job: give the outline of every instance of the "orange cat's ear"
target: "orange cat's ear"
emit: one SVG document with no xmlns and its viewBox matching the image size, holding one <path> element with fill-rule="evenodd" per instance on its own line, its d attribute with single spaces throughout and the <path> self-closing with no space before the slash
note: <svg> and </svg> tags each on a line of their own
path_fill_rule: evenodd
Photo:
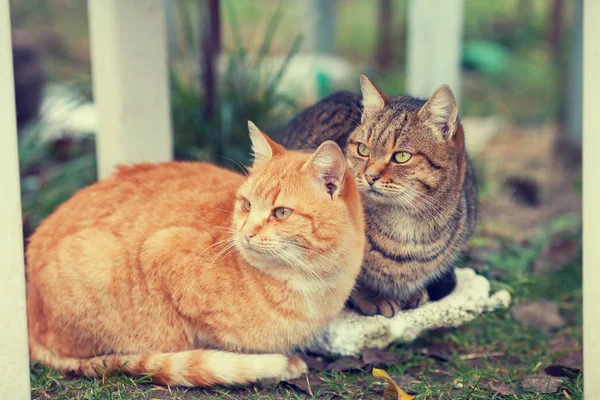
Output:
<svg viewBox="0 0 600 400">
<path fill-rule="evenodd" d="M 317 183 L 322 191 L 330 196 L 332 200 L 335 200 L 339 194 L 346 169 L 346 161 L 341 149 L 335 142 L 330 140 L 321 144 L 317 150 L 312 155 L 302 168 L 302 171 L 308 172 Z"/>
<path fill-rule="evenodd" d="M 450 88 L 446 85 L 442 85 L 435 90 L 433 94 L 419 112 L 418 115 L 421 120 L 427 120 L 437 126 L 442 139 L 447 140 L 451 138 L 456 131 L 458 114 L 458 110 L 455 98 Z"/>
<path fill-rule="evenodd" d="M 361 73 L 360 80 L 362 94 L 363 112 L 361 122 L 364 122 L 366 118 L 370 117 L 381 111 L 389 101 L 389 98 L 372 83 L 366 75 L 362 74 Z"/>
<path fill-rule="evenodd" d="M 254 159 L 253 162 L 253 167 L 260 165 L 270 160 L 273 155 L 282 154 L 286 151 L 283 147 L 273 141 L 265 134 L 252 122 L 248 120 L 248 125 L 250 137 L 252 144 L 252 150 Z"/>
</svg>

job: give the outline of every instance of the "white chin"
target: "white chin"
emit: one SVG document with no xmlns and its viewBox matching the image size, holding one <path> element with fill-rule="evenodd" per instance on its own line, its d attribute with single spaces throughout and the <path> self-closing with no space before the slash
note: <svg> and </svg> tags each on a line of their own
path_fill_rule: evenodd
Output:
<svg viewBox="0 0 600 400">
<path fill-rule="evenodd" d="M 363 194 L 369 198 L 374 200 L 386 202 L 388 196 L 380 192 L 371 190 L 372 189 L 367 189 L 363 191 Z"/>
<path fill-rule="evenodd" d="M 275 255 L 257 250 L 247 246 L 241 245 L 239 247 L 240 253 L 246 261 L 256 266 L 265 266 L 272 263 L 275 259 Z"/>
</svg>

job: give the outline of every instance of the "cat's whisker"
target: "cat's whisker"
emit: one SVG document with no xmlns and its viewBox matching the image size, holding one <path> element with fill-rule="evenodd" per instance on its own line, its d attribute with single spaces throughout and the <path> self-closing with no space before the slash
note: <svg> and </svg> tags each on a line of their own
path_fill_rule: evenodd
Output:
<svg viewBox="0 0 600 400">
<path fill-rule="evenodd" d="M 363 115 L 363 112 L 358 105 L 347 96 L 344 97 L 359 111 L 359 112 L 362 118 Z"/>
<path fill-rule="evenodd" d="M 284 251 L 283 254 L 286 257 L 290 259 L 298 265 L 306 272 L 315 279 L 316 282 L 320 282 L 325 283 L 323 279 L 305 262 L 296 255 L 289 251 Z"/>
<path fill-rule="evenodd" d="M 344 118 L 353 122 L 358 126 L 360 126 L 360 123 L 355 120 L 351 118 L 346 116 L 341 116 Z"/>
<path fill-rule="evenodd" d="M 233 228 L 229 227 L 218 226 L 214 226 L 214 228 L 218 228 L 226 231 L 234 233 L 236 231 Z"/>
<path fill-rule="evenodd" d="M 208 265 L 212 265 L 215 260 L 217 259 L 228 250 L 235 246 L 235 242 L 231 239 L 231 243 L 227 245 L 224 249 L 220 250 L 208 263 Z"/>
<path fill-rule="evenodd" d="M 303 246 L 294 242 L 286 241 L 285 244 L 291 247 L 294 247 L 313 256 L 318 257 L 322 259 L 326 262 L 327 262 L 327 266 L 332 267 L 335 262 L 331 255 L 323 254 L 321 254 L 309 248 Z M 310 260 L 304 260 L 306 264 L 310 264 Z M 329 268 L 326 269 L 329 270 Z"/>
<path fill-rule="evenodd" d="M 225 156 L 219 155 L 218 157 L 228 160 L 232 162 L 236 165 L 241 168 L 245 176 L 249 176 L 249 172 L 247 168 L 242 164 L 238 161 L 236 160 Z"/>
<path fill-rule="evenodd" d="M 237 247 L 236 246 L 232 246 L 229 250 L 224 253 L 220 261 L 218 265 L 217 263 L 217 268 L 220 266 L 223 261 L 224 260 L 230 255 L 236 252 L 237 251 Z"/>
<path fill-rule="evenodd" d="M 233 239 L 231 238 L 227 238 L 222 240 L 221 240 L 214 243 L 206 248 L 200 253 L 199 252 L 198 257 L 202 256 L 204 253 L 220 245 L 224 244 L 228 242 L 233 242 Z"/>
<path fill-rule="evenodd" d="M 431 196 L 425 193 L 419 192 L 415 189 L 409 186 L 401 185 L 403 184 L 398 184 L 399 187 L 408 192 L 414 195 L 418 198 L 423 201 L 428 205 L 435 207 L 440 209 L 437 211 L 441 211 L 444 207 L 444 205 L 439 201 Z"/>
<path fill-rule="evenodd" d="M 235 212 L 232 210 L 228 210 L 217 208 L 212 208 L 215 210 L 227 213 L 233 214 Z"/>
</svg>

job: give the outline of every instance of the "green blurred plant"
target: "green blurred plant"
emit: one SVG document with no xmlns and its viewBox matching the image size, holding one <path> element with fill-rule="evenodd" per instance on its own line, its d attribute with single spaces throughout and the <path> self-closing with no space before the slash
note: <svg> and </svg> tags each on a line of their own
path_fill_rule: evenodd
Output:
<svg viewBox="0 0 600 400">
<path fill-rule="evenodd" d="M 24 238 L 28 237 L 44 218 L 48 216 L 54 209 L 69 198 L 78 190 L 90 184 L 96 180 L 95 146 L 93 136 L 76 137 L 65 135 L 52 139 L 43 139 L 44 133 L 56 128 L 42 118 L 21 130 L 18 145 L 21 180 L 21 195 L 23 219 Z M 80 100 L 75 100 L 75 94 L 71 106 L 76 107 Z"/>
<path fill-rule="evenodd" d="M 229 26 L 235 39 L 236 45 L 235 49 L 225 57 L 225 67 L 217 74 L 218 86 L 215 115 L 210 119 L 205 118 L 201 112 L 205 100 L 201 91 L 190 79 L 190 71 L 173 69 L 171 76 L 171 95 L 173 122 L 175 134 L 175 153 L 177 158 L 182 159 L 208 160 L 231 167 L 232 160 L 246 164 L 249 159 L 249 149 L 250 145 L 247 128 L 247 121 L 251 120 L 267 133 L 284 123 L 298 108 L 293 100 L 279 93 L 278 88 L 291 60 L 299 51 L 303 36 L 297 35 L 287 53 L 280 63 L 274 67 L 269 67 L 266 62 L 271 49 L 271 45 L 281 21 L 282 11 L 281 3 L 269 20 L 262 43 L 257 54 L 251 56 L 244 46 L 235 10 L 226 2 L 229 18 Z M 187 27 L 183 35 L 185 43 L 193 44 L 198 42 L 185 36 L 195 34 L 196 30 L 191 28 L 189 21 L 181 25 Z M 185 13 L 185 18 L 189 18 L 194 13 Z"/>
</svg>

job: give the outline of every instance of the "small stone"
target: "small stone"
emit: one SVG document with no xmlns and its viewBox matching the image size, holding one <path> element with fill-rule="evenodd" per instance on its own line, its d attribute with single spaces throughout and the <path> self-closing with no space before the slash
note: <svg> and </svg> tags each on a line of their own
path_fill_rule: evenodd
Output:
<svg viewBox="0 0 600 400">
<path fill-rule="evenodd" d="M 566 323 L 565 319 L 560 315 L 558 303 L 551 301 L 535 301 L 520 304 L 513 307 L 512 314 L 514 319 L 525 324 L 544 330 L 549 330 L 562 328 Z"/>
<path fill-rule="evenodd" d="M 494 382 L 490 383 L 490 388 L 496 393 L 494 394 L 499 394 L 505 396 L 511 396 L 515 394 L 513 390 L 510 387 L 510 386 L 504 383 L 492 383 Z"/>
<path fill-rule="evenodd" d="M 557 378 L 551 377 L 547 375 L 540 375 L 535 377 L 524 379 L 522 382 L 522 388 L 533 388 L 539 393 L 557 393 L 562 385 L 562 380 Z"/>
</svg>

